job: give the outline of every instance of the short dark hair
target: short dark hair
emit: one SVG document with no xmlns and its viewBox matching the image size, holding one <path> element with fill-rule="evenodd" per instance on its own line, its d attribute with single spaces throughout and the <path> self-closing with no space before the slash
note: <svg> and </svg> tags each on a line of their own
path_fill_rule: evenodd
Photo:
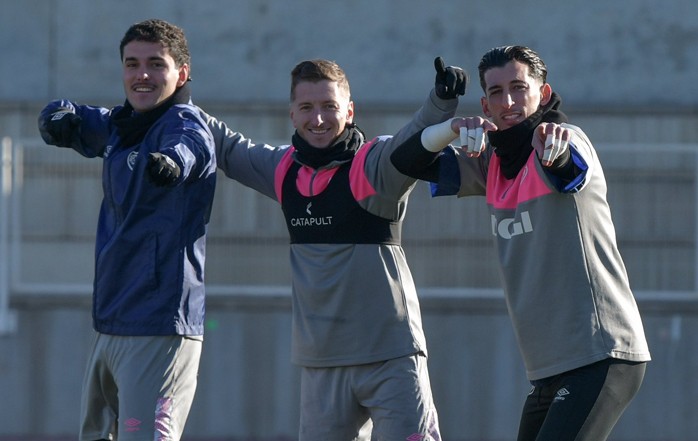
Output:
<svg viewBox="0 0 698 441">
<path fill-rule="evenodd" d="M 326 80 L 337 82 L 340 89 L 350 95 L 350 88 L 348 80 L 344 71 L 335 62 L 323 59 L 316 59 L 303 61 L 297 64 L 291 72 L 291 84 L 290 99 L 292 102 L 295 98 L 295 89 L 298 83 L 306 81 L 315 82 Z"/>
<path fill-rule="evenodd" d="M 186 37 L 183 30 L 175 25 L 159 19 L 150 19 L 132 25 L 126 32 L 120 43 L 120 52 L 121 58 L 123 61 L 124 48 L 127 44 L 133 41 L 139 41 L 155 43 L 161 43 L 169 52 L 178 68 L 186 64 L 191 67 L 191 60 Z"/>
<path fill-rule="evenodd" d="M 514 60 L 522 63 L 528 66 L 531 77 L 538 79 L 545 83 L 547 79 L 547 67 L 539 55 L 533 50 L 524 46 L 501 46 L 489 50 L 481 59 L 478 68 L 480 84 L 484 92 L 486 89 L 486 84 L 484 78 L 485 72 L 490 69 L 496 67 L 501 67 Z"/>
</svg>

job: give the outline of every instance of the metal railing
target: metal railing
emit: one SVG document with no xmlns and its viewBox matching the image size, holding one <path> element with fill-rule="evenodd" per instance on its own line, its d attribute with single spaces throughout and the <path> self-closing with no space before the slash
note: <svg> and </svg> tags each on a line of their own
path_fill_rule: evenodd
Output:
<svg viewBox="0 0 698 441">
<path fill-rule="evenodd" d="M 18 213 L 17 206 L 16 188 L 21 175 L 21 154 L 10 138 L 4 137 L 0 144 L 0 154 L 1 158 L 0 171 L 0 335 L 12 333 L 17 329 L 17 320 L 15 312 L 11 310 L 9 306 L 11 289 L 14 275 L 13 266 L 18 261 L 12 256 L 17 254 L 17 234 L 11 234 L 11 228 L 17 225 L 15 217 Z"/>
</svg>

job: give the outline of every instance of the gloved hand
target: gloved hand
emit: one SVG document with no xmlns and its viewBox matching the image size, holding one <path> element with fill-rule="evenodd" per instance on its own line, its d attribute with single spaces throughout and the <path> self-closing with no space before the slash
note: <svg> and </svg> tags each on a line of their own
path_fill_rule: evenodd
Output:
<svg viewBox="0 0 698 441">
<path fill-rule="evenodd" d="M 65 108 L 58 108 L 55 112 L 51 113 L 48 118 L 39 118 L 39 129 L 42 137 L 46 143 L 62 147 L 71 147 L 73 142 L 79 140 L 80 132 L 81 117 L 74 113 L 71 109 Z"/>
<path fill-rule="evenodd" d="M 437 57 L 434 61 L 434 65 L 436 70 L 435 89 L 437 96 L 442 99 L 455 99 L 460 95 L 464 95 L 469 78 L 466 72 L 459 67 L 453 66 L 446 67 L 442 57 Z"/>
<path fill-rule="evenodd" d="M 175 183 L 180 175 L 180 167 L 169 156 L 159 153 L 150 153 L 149 155 L 147 168 L 152 181 L 159 186 L 167 186 Z"/>
</svg>

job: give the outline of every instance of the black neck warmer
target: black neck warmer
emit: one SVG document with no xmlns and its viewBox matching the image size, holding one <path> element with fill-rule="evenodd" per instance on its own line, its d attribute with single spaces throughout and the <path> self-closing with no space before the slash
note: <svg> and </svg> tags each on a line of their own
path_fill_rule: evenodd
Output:
<svg viewBox="0 0 698 441">
<path fill-rule="evenodd" d="M 172 106 L 178 104 L 188 104 L 191 96 L 189 87 L 186 82 L 182 87 L 176 89 L 172 96 L 153 109 L 142 113 L 136 113 L 131 105 L 127 100 L 122 108 L 115 114 L 111 116 L 111 121 L 115 126 L 124 147 L 129 147 L 137 144 L 141 142 L 152 125 Z"/>
<path fill-rule="evenodd" d="M 310 145 L 299 135 L 297 131 L 292 135 L 292 144 L 296 151 L 295 158 L 301 163 L 315 169 L 320 168 L 334 162 L 344 162 L 353 158 L 356 151 L 364 142 L 365 136 L 361 130 L 353 123 L 349 123 L 332 146 L 325 148 L 317 148 Z"/>
<path fill-rule="evenodd" d="M 561 98 L 553 92 L 550 100 L 546 105 L 541 107 L 526 120 L 508 129 L 501 131 L 488 132 L 488 138 L 496 155 L 501 159 L 501 169 L 506 179 L 512 179 L 516 176 L 528 159 L 532 150 L 532 139 L 535 128 L 542 122 L 564 123 L 568 121 L 566 115 L 558 109 L 561 103 Z"/>
</svg>

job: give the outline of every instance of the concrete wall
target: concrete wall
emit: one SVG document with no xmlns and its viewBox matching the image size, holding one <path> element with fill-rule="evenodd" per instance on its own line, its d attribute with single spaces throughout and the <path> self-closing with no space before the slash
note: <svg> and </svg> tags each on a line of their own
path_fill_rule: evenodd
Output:
<svg viewBox="0 0 698 441">
<path fill-rule="evenodd" d="M 194 93 L 197 100 L 209 103 L 285 103 L 288 96 L 288 73 L 299 60 L 316 57 L 332 58 L 345 67 L 352 84 L 354 98 L 361 103 L 418 103 L 433 82 L 433 57 L 443 55 L 448 63 L 464 66 L 475 77 L 479 57 L 491 47 L 506 44 L 527 44 L 539 51 L 550 67 L 550 81 L 568 105 L 620 108 L 631 106 L 650 108 L 694 108 L 698 87 L 694 79 L 698 64 L 694 53 L 698 38 L 695 1 L 675 0 L 660 4 L 650 0 L 633 0 L 629 2 L 585 1 L 549 2 L 541 0 L 523 3 L 501 0 L 465 3 L 455 0 L 360 0 L 330 3 L 313 0 L 211 0 L 196 2 L 177 0 L 124 0 L 116 2 L 81 0 L 1 0 L 0 41 L 4 61 L 0 66 L 0 101 L 43 102 L 60 96 L 108 105 L 123 101 L 117 45 L 128 25 L 147 18 L 160 17 L 182 26 L 188 34 L 193 60 Z M 464 102 L 476 105 L 481 92 L 475 81 Z"/>
</svg>

